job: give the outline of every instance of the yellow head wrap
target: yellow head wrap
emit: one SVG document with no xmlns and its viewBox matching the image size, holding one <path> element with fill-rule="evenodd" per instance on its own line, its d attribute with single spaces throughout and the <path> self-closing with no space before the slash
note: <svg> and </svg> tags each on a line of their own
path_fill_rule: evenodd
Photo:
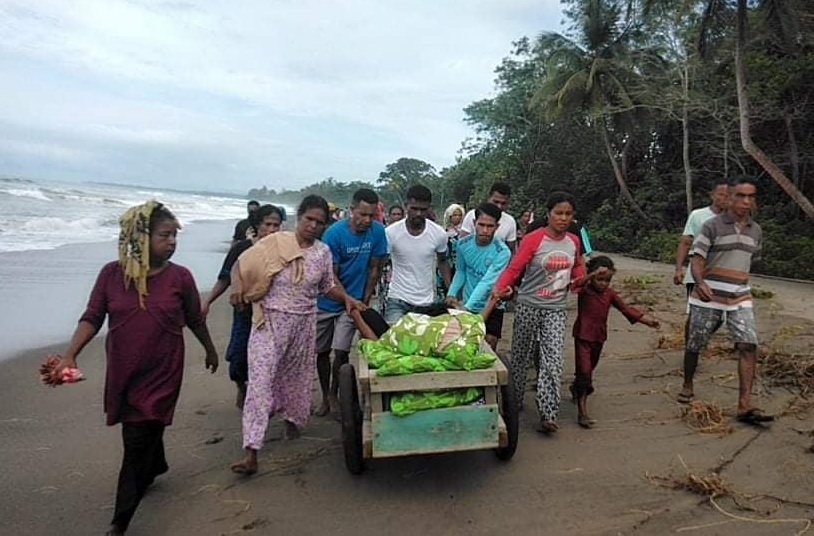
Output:
<svg viewBox="0 0 814 536">
<path fill-rule="evenodd" d="M 144 308 L 144 297 L 148 295 L 147 286 L 147 279 L 150 268 L 150 218 L 154 210 L 162 204 L 155 200 L 151 200 L 143 204 L 132 207 L 125 212 L 119 219 L 120 231 L 118 244 L 119 248 L 119 262 L 124 273 L 124 284 L 127 290 L 134 281 L 139 297 L 140 308 Z"/>
</svg>

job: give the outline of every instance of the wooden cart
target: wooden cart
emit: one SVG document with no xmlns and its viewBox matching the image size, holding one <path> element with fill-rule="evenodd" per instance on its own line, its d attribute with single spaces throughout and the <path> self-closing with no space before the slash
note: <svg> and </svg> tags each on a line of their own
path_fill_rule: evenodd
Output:
<svg viewBox="0 0 814 536">
<path fill-rule="evenodd" d="M 365 459 L 485 449 L 493 449 L 500 460 L 510 460 L 515 453 L 518 437 L 518 406 L 515 402 L 510 371 L 499 358 L 490 368 L 477 370 L 421 373 L 398 376 L 378 376 L 361 353 L 356 351 L 348 364 L 341 366 L 339 378 L 342 436 L 346 466 L 352 474 L 363 472 Z M 423 391 L 476 387 L 484 389 L 484 404 L 419 411 L 409 416 L 394 416 L 387 408 L 388 396 L 400 392 Z"/>
</svg>

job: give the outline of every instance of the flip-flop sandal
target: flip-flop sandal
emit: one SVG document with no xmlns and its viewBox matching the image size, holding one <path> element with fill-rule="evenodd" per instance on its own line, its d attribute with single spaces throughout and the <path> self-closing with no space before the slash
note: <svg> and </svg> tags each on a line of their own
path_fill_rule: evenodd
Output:
<svg viewBox="0 0 814 536">
<path fill-rule="evenodd" d="M 249 476 L 257 473 L 257 468 L 252 469 L 247 466 L 243 463 L 237 463 L 230 466 L 230 468 L 233 473 L 245 476 Z"/>
<path fill-rule="evenodd" d="M 694 397 L 694 394 L 688 393 L 687 393 L 683 391 L 677 395 L 677 401 L 682 404 L 687 404 L 691 403 Z"/>
<path fill-rule="evenodd" d="M 586 416 L 581 416 L 579 417 L 578 418 L 578 425 L 583 428 L 587 429 L 591 429 L 595 423 L 597 421 Z"/>
<path fill-rule="evenodd" d="M 776 418 L 772 415 L 765 414 L 761 409 L 753 408 L 737 415 L 736 419 L 740 422 L 753 425 L 759 425 L 764 423 L 773 422 Z"/>
</svg>

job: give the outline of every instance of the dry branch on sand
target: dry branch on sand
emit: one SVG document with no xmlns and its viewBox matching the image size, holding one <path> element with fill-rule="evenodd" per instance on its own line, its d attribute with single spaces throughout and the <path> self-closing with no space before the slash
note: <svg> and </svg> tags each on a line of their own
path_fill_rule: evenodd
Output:
<svg viewBox="0 0 814 536">
<path fill-rule="evenodd" d="M 661 335 L 658 340 L 656 348 L 663 350 L 677 350 L 685 348 L 684 324 L 673 324 L 668 332 Z M 703 355 L 704 358 L 718 358 L 725 357 L 731 354 L 732 350 L 732 344 L 726 339 L 715 337 L 709 344 Z"/>
<path fill-rule="evenodd" d="M 682 490 L 708 497 L 715 496 L 731 496 L 734 492 L 733 488 L 722 478 L 720 474 L 712 472 L 706 475 L 698 475 L 690 471 L 680 456 L 678 457 L 687 472 L 681 477 L 652 475 L 648 473 L 646 476 L 649 481 L 660 486 L 676 490 Z"/>
<path fill-rule="evenodd" d="M 731 433 L 733 429 L 728 419 L 720 406 L 713 402 L 707 402 L 700 400 L 694 400 L 686 406 L 681 408 L 681 418 L 687 425 L 691 429 L 700 433 L 707 434 L 716 434 L 723 435 Z"/>
<path fill-rule="evenodd" d="M 771 386 L 777 386 L 795 390 L 804 397 L 810 393 L 814 392 L 814 354 L 791 354 L 770 350 L 759 358 L 759 372 L 765 383 Z"/>
<path fill-rule="evenodd" d="M 769 518 L 769 516 L 778 512 L 784 504 L 806 507 L 813 506 L 808 503 L 767 495 L 748 495 L 734 489 L 730 484 L 726 482 L 718 472 L 711 472 L 705 475 L 697 475 L 690 470 L 680 455 L 679 459 L 686 473 L 681 477 L 652 475 L 646 472 L 646 478 L 652 483 L 669 489 L 686 491 L 706 497 L 711 505 L 721 514 L 733 520 L 762 524 L 802 524 L 802 528 L 794 534 L 798 536 L 807 532 L 812 527 L 812 520 L 807 518 Z M 747 517 L 731 513 L 724 509 L 717 499 L 729 496 L 739 510 L 762 514 L 764 517 Z M 742 504 L 745 502 L 768 499 L 777 502 L 776 507 L 759 513 L 754 507 Z M 677 531 L 682 532 L 706 527 L 706 525 L 695 527 L 683 527 Z"/>
<path fill-rule="evenodd" d="M 666 349 L 670 350 L 675 349 L 680 349 L 684 347 L 684 330 L 683 325 L 673 324 L 669 332 L 660 336 L 657 345 L 657 349 Z"/>
<path fill-rule="evenodd" d="M 788 401 L 784 409 L 778 414 L 781 416 L 791 416 L 801 418 L 811 410 L 814 406 L 814 399 L 801 395 L 799 395 Z"/>
</svg>

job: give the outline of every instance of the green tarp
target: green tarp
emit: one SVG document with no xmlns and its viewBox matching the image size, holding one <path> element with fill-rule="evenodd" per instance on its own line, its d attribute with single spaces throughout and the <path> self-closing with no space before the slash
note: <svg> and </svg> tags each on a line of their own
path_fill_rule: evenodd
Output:
<svg viewBox="0 0 814 536">
<path fill-rule="evenodd" d="M 405 375 L 413 373 L 470 370 L 488 368 L 494 363 L 496 356 L 489 352 L 482 352 L 481 347 L 485 333 L 485 326 L 481 315 L 465 312 L 456 312 L 433 317 L 411 313 L 404 316 L 377 341 L 367 340 L 360 341 L 360 350 L 368 362 L 370 369 L 376 369 L 379 376 Z M 477 388 L 424 392 L 411 392 L 395 394 L 390 398 L 390 410 L 394 415 L 403 416 L 423 410 L 458 406 L 474 402 L 482 396 L 482 390 Z"/>
</svg>

